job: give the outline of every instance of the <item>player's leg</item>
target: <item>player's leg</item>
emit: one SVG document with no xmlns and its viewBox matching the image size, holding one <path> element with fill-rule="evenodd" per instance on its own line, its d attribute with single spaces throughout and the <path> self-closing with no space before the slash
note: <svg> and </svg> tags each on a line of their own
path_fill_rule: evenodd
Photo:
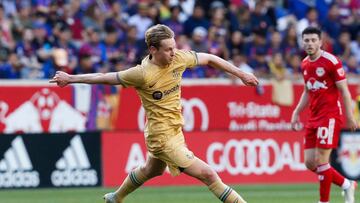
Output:
<svg viewBox="0 0 360 203">
<path fill-rule="evenodd" d="M 332 149 L 326 149 L 316 148 L 315 155 L 316 162 L 317 166 L 316 168 L 316 172 L 318 175 L 320 187 L 319 189 L 320 195 L 320 202 L 329 202 L 330 191 L 331 189 L 331 185 L 333 181 L 333 176 L 332 169 L 329 163 L 329 159 Z"/>
<path fill-rule="evenodd" d="M 345 194 L 346 199 L 351 199 L 347 202 L 353 203 L 352 199 L 354 198 L 354 194 L 355 182 L 351 182 L 338 173 L 335 169 L 333 169 L 329 163 L 329 160 L 332 149 L 337 147 L 339 137 L 341 128 L 341 123 L 335 119 L 331 118 L 325 121 L 322 125 L 317 128 L 307 129 L 305 137 L 305 163 L 307 168 L 312 171 L 318 174 L 319 178 L 320 190 L 320 202 L 329 202 L 330 188 L 332 183 L 342 187 L 346 191 Z"/>
<path fill-rule="evenodd" d="M 109 193 L 104 196 L 104 198 L 106 203 L 122 203 L 123 199 L 129 194 L 135 190 L 148 180 L 154 177 L 162 175 L 166 168 L 166 163 L 156 158 L 149 156 L 148 157 L 146 163 L 142 166 L 137 168 L 130 172 L 128 176 L 125 179 L 120 187 L 113 193 Z"/>
<path fill-rule="evenodd" d="M 341 187 L 345 192 L 345 197 L 346 203 L 354 203 L 354 193 L 356 186 L 356 182 L 352 182 L 345 178 L 340 174 L 329 164 L 329 160 L 332 149 L 314 148 L 316 149 L 305 149 L 305 163 L 308 169 L 318 174 L 320 187 L 319 189 L 320 195 L 320 202 L 329 202 L 330 191 L 331 189 L 331 184 L 333 183 Z"/>
<path fill-rule="evenodd" d="M 332 149 L 319 149 L 321 148 L 317 149 L 317 155 L 315 156 L 319 157 L 319 163 L 325 163 L 323 164 L 319 164 L 318 170 L 318 174 L 324 174 L 324 179 L 329 179 L 324 181 L 325 186 L 324 189 L 325 195 L 327 191 L 327 185 L 333 183 L 340 187 L 344 190 L 345 199 L 345 203 L 354 203 L 355 199 L 354 195 L 355 191 L 357 185 L 355 181 L 351 181 L 347 179 L 338 172 L 329 164 L 329 160 Z M 329 187 L 329 194 L 330 192 L 330 185 Z"/>
<path fill-rule="evenodd" d="M 246 203 L 246 202 L 238 193 L 228 186 L 223 183 L 220 178 L 214 170 L 207 164 L 203 161 L 195 157 L 195 161 L 188 167 L 183 170 L 183 172 L 190 176 L 194 177 L 198 179 L 208 186 L 209 190 L 218 198 L 223 202 L 226 203 Z"/>
</svg>

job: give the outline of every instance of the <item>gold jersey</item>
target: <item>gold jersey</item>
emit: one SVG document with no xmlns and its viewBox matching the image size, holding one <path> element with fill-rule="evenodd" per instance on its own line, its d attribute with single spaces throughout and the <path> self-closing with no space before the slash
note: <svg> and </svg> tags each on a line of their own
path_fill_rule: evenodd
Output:
<svg viewBox="0 0 360 203">
<path fill-rule="evenodd" d="M 121 84 L 125 87 L 131 86 L 135 88 L 140 98 L 146 113 L 147 120 L 144 133 L 147 145 L 149 151 L 155 153 L 160 152 L 163 148 L 164 144 L 173 136 L 177 135 L 182 132 L 183 119 L 181 111 L 182 110 L 180 101 L 181 97 L 181 83 L 182 75 L 186 68 L 194 67 L 197 63 L 197 56 L 195 52 L 189 51 L 176 50 L 174 59 L 171 63 L 165 67 L 160 67 L 152 63 L 147 55 L 140 64 L 127 70 L 118 72 L 118 78 Z"/>
</svg>

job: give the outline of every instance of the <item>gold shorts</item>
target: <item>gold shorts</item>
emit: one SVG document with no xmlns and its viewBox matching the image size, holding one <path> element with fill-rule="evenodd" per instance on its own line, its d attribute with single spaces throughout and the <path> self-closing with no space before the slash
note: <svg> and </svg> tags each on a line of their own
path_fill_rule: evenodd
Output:
<svg viewBox="0 0 360 203">
<path fill-rule="evenodd" d="M 149 152 L 149 155 L 154 158 L 159 159 L 165 162 L 167 165 L 169 169 L 172 176 L 177 176 L 181 174 L 180 168 L 186 168 L 193 164 L 196 159 L 192 151 L 189 150 L 186 145 L 184 137 L 182 133 L 179 133 L 179 134 L 171 138 L 165 142 L 163 150 L 159 152 L 155 153 Z"/>
</svg>

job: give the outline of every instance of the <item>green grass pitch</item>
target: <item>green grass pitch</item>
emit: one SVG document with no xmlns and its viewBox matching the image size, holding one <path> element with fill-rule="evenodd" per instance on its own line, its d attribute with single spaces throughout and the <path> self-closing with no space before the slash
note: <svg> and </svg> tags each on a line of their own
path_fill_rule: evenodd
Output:
<svg viewBox="0 0 360 203">
<path fill-rule="evenodd" d="M 33 189 L 11 190 L 0 190 L 0 203 L 102 203 L 102 195 L 115 189 L 113 188 L 68 188 L 66 189 Z M 232 186 L 250 203 L 317 203 L 318 193 L 316 184 L 273 185 L 248 185 Z M 125 203 L 221 203 L 204 186 L 187 186 L 175 187 L 143 187 L 133 193 L 126 199 Z M 331 195 L 331 203 L 340 203 L 344 202 L 339 188 L 333 185 Z M 357 202 L 360 202 L 359 194 L 357 194 Z"/>
</svg>

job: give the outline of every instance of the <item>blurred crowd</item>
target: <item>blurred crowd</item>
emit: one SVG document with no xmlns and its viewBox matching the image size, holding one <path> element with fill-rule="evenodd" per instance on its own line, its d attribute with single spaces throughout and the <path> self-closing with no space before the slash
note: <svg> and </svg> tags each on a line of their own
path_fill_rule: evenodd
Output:
<svg viewBox="0 0 360 203">
<path fill-rule="evenodd" d="M 168 25 L 174 30 L 178 48 L 206 52 L 220 56 L 245 71 L 252 72 L 259 77 L 281 79 L 285 77 L 299 77 L 300 62 L 305 55 L 301 48 L 301 31 L 309 25 L 321 27 L 323 31 L 323 49 L 333 53 L 342 59 L 345 68 L 349 75 L 360 75 L 360 0 L 215 0 L 200 1 L 192 0 L 96 0 L 0 0 L 0 78 L 46 79 L 52 77 L 57 70 L 62 70 L 72 74 L 117 71 L 123 70 L 140 63 L 147 50 L 143 35 L 149 26 L 160 23 Z M 198 67 L 184 72 L 184 77 L 198 78 L 228 77 L 226 74 L 210 67 Z"/>
</svg>

